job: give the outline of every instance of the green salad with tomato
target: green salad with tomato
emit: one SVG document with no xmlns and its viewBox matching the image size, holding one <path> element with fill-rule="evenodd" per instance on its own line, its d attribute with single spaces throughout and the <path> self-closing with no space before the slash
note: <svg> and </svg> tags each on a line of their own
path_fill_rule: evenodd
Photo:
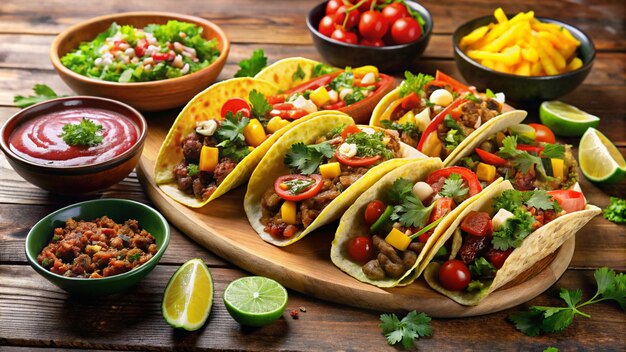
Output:
<svg viewBox="0 0 626 352">
<path fill-rule="evenodd" d="M 165 25 L 151 24 L 142 29 L 127 25 L 121 26 L 114 22 L 106 31 L 101 33 L 93 40 L 89 42 L 82 42 L 77 49 L 67 54 L 61 58 L 62 64 L 73 71 L 85 76 L 102 80 L 122 83 L 154 81 L 179 77 L 190 74 L 210 65 L 219 57 L 220 53 L 216 39 L 207 40 L 202 37 L 203 28 L 191 23 L 170 20 Z"/>
</svg>

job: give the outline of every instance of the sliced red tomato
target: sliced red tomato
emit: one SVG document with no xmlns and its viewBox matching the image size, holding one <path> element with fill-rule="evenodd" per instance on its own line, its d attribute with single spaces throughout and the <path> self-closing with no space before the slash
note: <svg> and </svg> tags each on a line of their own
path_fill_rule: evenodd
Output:
<svg viewBox="0 0 626 352">
<path fill-rule="evenodd" d="M 466 101 L 463 97 L 459 97 L 444 109 L 440 113 L 435 116 L 431 122 L 426 128 L 418 144 L 417 149 L 421 152 L 425 142 L 430 133 L 435 132 L 440 124 L 442 123 L 446 115 L 450 113 L 454 109 L 459 106 Z M 453 118 L 456 116 L 452 116 Z"/>
<path fill-rule="evenodd" d="M 585 209 L 585 202 L 584 195 L 580 192 L 572 190 L 553 190 L 546 193 L 551 196 L 558 202 L 562 209 L 569 213 L 579 211 Z"/>
<path fill-rule="evenodd" d="M 315 174 L 308 175 L 296 174 L 291 174 L 278 177 L 274 184 L 274 189 L 278 196 L 288 201 L 299 201 L 313 197 L 319 193 L 323 185 L 322 179 L 321 175 Z M 292 194 L 289 189 L 284 189 L 283 184 L 293 180 L 298 180 L 307 181 L 314 180 L 313 184 L 296 194 Z"/>
<path fill-rule="evenodd" d="M 541 142 L 553 144 L 556 143 L 556 138 L 554 134 L 551 130 L 551 129 L 544 125 L 535 123 L 534 123 L 527 124 L 534 129 L 535 129 L 535 139 L 537 142 Z"/>
<path fill-rule="evenodd" d="M 337 103 L 333 104 L 326 105 L 321 108 L 323 110 L 338 110 L 346 106 L 346 105 L 345 101 L 338 101 Z"/>
<path fill-rule="evenodd" d="M 490 215 L 486 212 L 472 211 L 462 220 L 460 227 L 463 231 L 475 236 L 481 236 L 489 235 L 491 231 L 492 227 Z"/>
<path fill-rule="evenodd" d="M 361 130 L 358 126 L 354 125 L 347 125 L 349 126 L 345 127 L 341 134 L 341 137 L 345 140 L 349 135 L 354 134 L 361 132 Z"/>
<path fill-rule="evenodd" d="M 153 53 L 151 56 L 154 61 L 164 61 L 169 60 L 174 57 L 172 57 L 169 52 L 167 53 Z"/>
<path fill-rule="evenodd" d="M 362 157 L 355 157 L 347 158 L 337 150 L 335 156 L 340 163 L 349 166 L 357 167 L 364 166 L 368 166 L 373 164 L 377 162 L 382 157 L 378 155 L 374 156 Z"/>
<path fill-rule="evenodd" d="M 507 163 L 506 159 L 504 159 L 494 154 L 478 148 L 475 148 L 475 151 L 478 155 L 482 161 L 488 164 L 498 166 L 503 166 Z"/>
<path fill-rule="evenodd" d="M 229 98 L 224 104 L 221 109 L 221 115 L 222 117 L 226 117 L 227 113 L 230 112 L 233 114 L 235 114 L 242 109 L 247 109 L 248 111 L 248 116 L 250 116 L 249 111 L 250 113 L 250 107 L 249 105 L 244 99 L 240 98 Z"/>
<path fill-rule="evenodd" d="M 488 261 L 492 264 L 498 269 L 500 269 L 503 265 L 506 260 L 513 250 L 513 248 L 511 248 L 505 251 L 499 250 L 492 248 L 486 252 L 486 257 Z"/>
<path fill-rule="evenodd" d="M 538 154 L 542 152 L 544 148 L 543 146 L 534 146 L 523 144 L 517 144 L 516 149 L 519 150 L 530 152 L 533 152 Z"/>
<path fill-rule="evenodd" d="M 482 191 L 482 187 L 475 173 L 469 169 L 463 167 L 455 166 L 451 166 L 435 171 L 428 176 L 425 182 L 432 186 L 435 192 L 439 192 L 444 183 L 438 182 L 443 178 L 448 178 L 451 174 L 455 173 L 460 175 L 465 182 L 469 189 L 468 193 L 470 197 L 475 195 Z"/>
<path fill-rule="evenodd" d="M 272 117 L 278 116 L 284 119 L 288 119 L 293 120 L 298 119 L 305 116 L 309 114 L 306 110 L 302 109 L 289 109 L 281 110 L 275 109 L 270 111 L 269 115 Z"/>
<path fill-rule="evenodd" d="M 470 92 L 470 91 L 469 87 L 462 83 L 438 70 L 436 72 L 435 80 L 445 82 L 450 85 L 452 86 L 453 90 L 457 92 L 458 93 L 463 93 Z"/>
<path fill-rule="evenodd" d="M 365 223 L 369 226 L 375 223 L 378 219 L 383 213 L 386 207 L 386 206 L 382 201 L 378 200 L 374 200 L 367 204 L 364 216 Z"/>
<path fill-rule="evenodd" d="M 410 94 L 403 98 L 401 105 L 402 109 L 406 110 L 410 110 L 418 107 L 421 106 L 421 100 L 419 96 L 414 92 L 410 93 Z"/>
</svg>

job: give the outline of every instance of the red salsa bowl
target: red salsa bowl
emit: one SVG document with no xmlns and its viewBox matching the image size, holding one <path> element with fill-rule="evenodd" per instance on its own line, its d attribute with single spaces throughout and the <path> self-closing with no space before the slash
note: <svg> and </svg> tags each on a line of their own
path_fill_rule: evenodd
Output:
<svg viewBox="0 0 626 352">
<path fill-rule="evenodd" d="M 17 173 L 29 182 L 39 187 L 58 194 L 81 194 L 90 193 L 105 189 L 124 179 L 135 167 L 141 155 L 147 132 L 147 123 L 138 111 L 127 105 L 113 100 L 97 97 L 77 96 L 49 100 L 19 111 L 5 123 L 0 131 L 0 148 L 5 154 L 9 163 Z M 98 128 L 95 134 L 99 140 L 92 145 L 73 145 L 60 135 L 64 133 L 64 127 L 80 125 L 84 118 Z"/>
</svg>

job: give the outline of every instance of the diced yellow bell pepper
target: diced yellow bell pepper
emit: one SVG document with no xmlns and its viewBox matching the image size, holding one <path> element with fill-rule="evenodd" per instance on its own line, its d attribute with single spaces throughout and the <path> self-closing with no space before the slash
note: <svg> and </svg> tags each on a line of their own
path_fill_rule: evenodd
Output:
<svg viewBox="0 0 626 352">
<path fill-rule="evenodd" d="M 368 73 L 373 73 L 376 79 L 377 78 L 379 77 L 379 72 L 377 67 L 370 65 L 365 65 L 367 66 L 363 66 L 352 69 L 352 73 L 353 73 L 355 77 L 360 77 L 364 76 Z"/>
<path fill-rule="evenodd" d="M 243 130 L 243 134 L 245 138 L 247 144 L 254 147 L 257 147 L 265 141 L 266 137 L 265 131 L 262 125 L 258 119 L 251 119 L 248 124 Z"/>
<path fill-rule="evenodd" d="M 411 238 L 401 231 L 395 228 L 394 227 L 386 237 L 385 241 L 395 248 L 401 251 L 406 250 L 411 242 Z"/>
<path fill-rule="evenodd" d="M 219 159 L 219 149 L 214 147 L 202 146 L 200 155 L 200 159 L 198 167 L 200 171 L 205 171 L 210 172 L 214 171 L 218 163 Z"/>
<path fill-rule="evenodd" d="M 320 168 L 320 173 L 323 178 L 332 179 L 339 176 L 341 173 L 340 163 L 338 162 L 335 162 L 331 163 L 320 165 L 319 170 Z"/>
<path fill-rule="evenodd" d="M 326 105 L 330 100 L 331 99 L 326 88 L 324 86 L 320 86 L 320 87 L 311 92 L 309 96 L 310 100 L 318 107 L 320 107 Z"/>
<path fill-rule="evenodd" d="M 561 159 L 552 158 L 551 161 L 553 176 L 559 178 L 563 179 L 564 177 L 564 161 L 565 160 Z"/>
<path fill-rule="evenodd" d="M 281 129 L 282 128 L 290 124 L 289 120 L 285 120 L 278 116 L 275 116 L 270 119 L 267 125 L 267 131 L 270 133 L 274 133 Z"/>
<path fill-rule="evenodd" d="M 415 123 L 415 115 L 412 110 L 409 110 L 408 112 L 401 117 L 398 121 L 398 123 L 402 124 L 411 123 Z"/>
<path fill-rule="evenodd" d="M 281 206 L 280 210 L 281 214 L 281 219 L 287 224 L 295 225 L 296 223 L 296 202 L 292 201 L 285 201 Z"/>
<path fill-rule="evenodd" d="M 476 171 L 477 178 L 482 181 L 489 182 L 493 181 L 495 179 L 496 173 L 496 167 L 485 163 L 479 162 Z"/>
<path fill-rule="evenodd" d="M 428 156 L 433 157 L 440 157 L 443 146 L 443 143 L 439 139 L 436 132 L 431 132 L 427 137 L 422 148 L 422 153 Z"/>
</svg>

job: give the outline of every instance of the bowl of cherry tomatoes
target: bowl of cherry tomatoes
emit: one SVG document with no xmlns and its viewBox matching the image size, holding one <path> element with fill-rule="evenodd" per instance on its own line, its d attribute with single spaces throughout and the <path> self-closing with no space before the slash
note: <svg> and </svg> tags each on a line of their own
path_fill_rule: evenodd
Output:
<svg viewBox="0 0 626 352">
<path fill-rule="evenodd" d="M 326 61 L 337 67 L 373 65 L 386 72 L 394 72 L 409 69 L 420 58 L 426 47 L 432 33 L 433 21 L 431 14 L 425 7 L 413 1 L 395 0 L 378 1 L 374 0 L 329 0 L 314 7 L 307 16 L 307 26 L 312 36 L 314 44 L 319 52 Z"/>
</svg>

